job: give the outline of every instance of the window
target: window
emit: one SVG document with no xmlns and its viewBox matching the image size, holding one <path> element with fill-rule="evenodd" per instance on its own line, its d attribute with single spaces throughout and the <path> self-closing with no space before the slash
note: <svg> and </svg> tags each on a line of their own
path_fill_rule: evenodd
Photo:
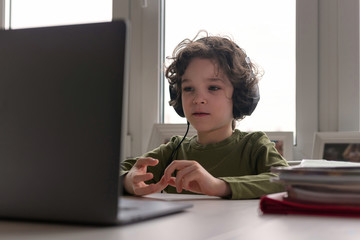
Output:
<svg viewBox="0 0 360 240">
<path fill-rule="evenodd" d="M 11 29 L 60 25 L 84 23 L 97 22 L 111 21 L 112 17 L 112 0 L 60 0 L 56 1 L 52 0 L 6 0 L 6 15 L 5 28 L 13 28 Z"/>
<path fill-rule="evenodd" d="M 328 63 L 328 59 L 333 59 L 331 67 L 323 67 L 323 72 L 338 67 L 335 63 L 343 61 L 341 74 L 345 74 L 342 78 L 348 81 L 339 84 L 334 80 L 334 90 L 330 93 L 339 91 L 338 86 L 356 90 L 347 74 L 357 76 L 358 72 L 356 61 L 351 60 L 349 65 L 341 50 L 341 59 L 319 55 L 319 46 L 329 46 L 321 43 L 330 39 L 329 34 L 338 33 L 332 29 L 340 23 L 342 31 L 334 37 L 334 44 L 324 50 L 327 53 L 336 53 L 338 45 L 348 53 L 356 55 L 358 51 L 348 41 L 357 42 L 358 30 L 347 21 L 340 20 L 354 16 L 355 21 L 358 17 L 358 6 L 356 1 L 337 1 L 299 0 L 296 4 L 296 41 L 296 92 L 292 96 L 296 97 L 296 114 L 287 113 L 286 118 L 291 115 L 296 116 L 296 145 L 294 149 L 294 159 L 311 158 L 314 132 L 318 131 L 321 126 L 327 126 L 319 117 L 319 99 L 325 99 L 320 106 L 321 111 L 332 111 L 338 100 L 345 100 L 341 113 L 323 114 L 327 124 L 337 125 L 337 119 L 358 119 L 358 112 L 352 109 L 358 109 L 358 100 L 350 102 L 348 91 L 343 90 L 337 99 L 335 94 L 329 94 L 329 102 L 322 92 L 328 93 L 328 88 L 326 84 L 319 82 L 319 62 Z M 160 32 L 163 28 L 160 19 L 163 23 L 161 14 L 164 0 L 154 1 L 115 1 L 114 3 L 113 18 L 125 18 L 131 20 L 131 45 L 130 70 L 129 107 L 128 133 L 131 140 L 129 147 L 130 156 L 139 156 L 147 150 L 153 124 L 160 122 L 158 108 L 160 83 L 159 78 L 161 66 Z M 285 14 L 286 0 L 282 6 L 273 9 L 279 1 L 273 0 L 271 7 L 271 17 L 259 15 L 262 9 L 270 9 L 266 3 L 256 7 L 250 19 L 241 20 L 239 24 L 245 22 L 249 29 L 255 19 L 259 19 L 265 24 L 269 24 L 273 17 Z M 221 28 L 231 33 L 235 41 L 245 49 L 251 58 L 264 68 L 265 74 L 260 84 L 274 81 L 268 79 L 270 70 L 240 38 L 235 35 L 234 31 L 229 31 L 225 29 L 226 24 L 222 24 Z M 174 16 L 182 20 L 192 17 L 194 21 L 181 27 L 178 31 L 196 24 L 194 17 L 185 12 L 177 11 Z M 193 6 L 200 0 L 196 0 L 187 5 L 192 9 L 197 9 L 197 14 L 210 11 L 207 6 L 215 1 L 209 0 L 198 9 Z M 181 34 L 169 49 L 173 49 L 178 42 L 186 37 L 192 37 L 196 34 L 198 26 L 195 31 Z M 9 19 L 7 11 L 2 12 L 0 7 L 0 27 L 3 27 L 3 18 Z M 218 1 L 218 13 L 223 6 L 229 6 L 228 1 Z M 325 79 L 332 77 L 337 79 L 338 74 L 334 74 L 330 71 L 328 75 L 323 75 Z M 347 126 L 346 130 L 355 128 L 345 122 L 340 122 L 339 126 Z M 279 69 L 284 69 L 285 60 L 278 61 Z M 328 13 L 329 19 L 321 20 L 321 13 Z M 261 102 L 264 102 L 264 91 L 261 85 Z M 271 45 L 269 49 L 278 54 L 278 49 Z M 180 0 L 167 0 L 166 4 L 173 2 L 180 4 Z M 239 16 L 247 11 L 239 10 L 234 16 Z M 208 32 L 216 34 L 221 32 L 208 28 Z M 90 5 L 90 1 L 82 1 L 84 7 Z M 181 5 L 186 5 L 190 1 L 183 0 Z M 26 1 L 22 2 L 30 2 L 35 6 L 36 0 Z M 245 120 L 239 124 L 241 128 L 245 125 Z M 261 110 L 259 106 L 252 117 Z M 339 6 L 342 18 L 337 14 Z M 8 4 L 11 0 L 0 0 Z M 109 0 L 98 0 L 105 4 Z M 354 107 L 349 107 L 353 102 L 357 103 Z M 258 0 L 246 1 L 250 4 Z M 325 129 L 335 131 L 334 127 Z M 169 94 L 166 86 L 164 93 Z M 69 1 L 57 1 L 66 4 Z M 82 15 L 85 7 L 80 9 Z M 247 118 L 251 123 L 253 123 L 253 119 Z M 16 15 L 14 8 L 11 14 Z M 262 31 L 256 35 L 264 35 Z M 164 100 L 166 107 L 168 100 Z M 284 35 L 291 36 L 290 32 Z M 276 10 L 281 9 L 281 14 Z M 342 42 L 336 41 L 343 38 Z M 271 118 L 276 114 L 272 113 Z M 27 11 L 32 11 L 33 7 Z M 346 114 L 342 112 L 346 110 Z"/>
<path fill-rule="evenodd" d="M 240 122 L 238 128 L 244 131 L 260 130 L 265 131 L 291 131 L 296 132 L 296 108 L 295 53 L 296 25 L 295 21 L 296 5 L 296 0 L 276 0 L 272 1 L 264 0 L 225 0 L 221 1 L 215 0 L 167 0 L 165 4 L 165 56 L 171 56 L 173 50 L 179 42 L 186 38 L 192 39 L 200 29 L 208 30 L 209 34 L 227 36 L 233 39 L 247 54 L 253 61 L 263 69 L 265 74 L 259 84 L 261 99 L 254 113 Z M 185 119 L 179 117 L 172 108 L 167 104 L 169 100 L 168 86 L 166 81 L 165 86 L 164 123 L 184 123 Z"/>
</svg>

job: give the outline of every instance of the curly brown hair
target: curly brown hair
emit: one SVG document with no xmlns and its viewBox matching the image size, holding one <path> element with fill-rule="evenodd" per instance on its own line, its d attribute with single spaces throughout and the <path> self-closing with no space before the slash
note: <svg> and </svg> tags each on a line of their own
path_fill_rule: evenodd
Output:
<svg viewBox="0 0 360 240">
<path fill-rule="evenodd" d="M 258 82 L 260 78 L 260 74 L 257 67 L 251 62 L 246 61 L 247 56 L 244 50 L 242 49 L 228 37 L 211 36 L 205 31 L 200 31 L 193 40 L 186 39 L 179 43 L 177 47 L 174 49 L 172 57 L 168 57 L 172 62 L 166 69 L 165 75 L 173 92 L 169 104 L 174 107 L 180 116 L 184 116 L 182 108 L 181 89 L 181 80 L 190 62 L 194 58 L 201 58 L 214 60 L 218 63 L 219 67 L 232 83 L 234 90 L 232 98 L 233 102 L 233 115 L 235 120 L 242 119 L 247 115 L 250 115 L 253 109 L 249 112 L 249 108 L 255 108 L 256 104 L 259 99 L 257 99 L 254 107 L 254 95 L 259 98 L 258 87 Z M 199 35 L 204 32 L 207 36 L 197 39 Z"/>
</svg>

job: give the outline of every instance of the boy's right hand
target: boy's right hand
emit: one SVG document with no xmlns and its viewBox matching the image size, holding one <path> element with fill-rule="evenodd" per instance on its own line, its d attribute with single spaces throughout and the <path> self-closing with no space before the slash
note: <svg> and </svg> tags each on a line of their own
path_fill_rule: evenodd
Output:
<svg viewBox="0 0 360 240">
<path fill-rule="evenodd" d="M 124 179 L 124 186 L 126 191 L 131 194 L 136 195 L 145 195 L 154 193 L 159 192 L 165 188 L 168 185 L 164 177 L 156 184 L 147 184 L 144 182 L 153 178 L 153 174 L 147 172 L 147 166 L 153 166 L 157 165 L 159 161 L 156 159 L 151 158 L 139 158 L 131 169 L 126 175 Z"/>
</svg>

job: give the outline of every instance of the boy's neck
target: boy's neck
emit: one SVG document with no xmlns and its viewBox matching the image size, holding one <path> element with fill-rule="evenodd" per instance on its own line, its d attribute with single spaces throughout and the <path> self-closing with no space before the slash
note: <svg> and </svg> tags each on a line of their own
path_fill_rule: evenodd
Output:
<svg viewBox="0 0 360 240">
<path fill-rule="evenodd" d="M 204 145 L 221 142 L 231 136 L 233 132 L 233 130 L 232 128 L 231 128 L 224 129 L 220 129 L 208 132 L 197 132 L 197 142 L 202 145 Z"/>
</svg>

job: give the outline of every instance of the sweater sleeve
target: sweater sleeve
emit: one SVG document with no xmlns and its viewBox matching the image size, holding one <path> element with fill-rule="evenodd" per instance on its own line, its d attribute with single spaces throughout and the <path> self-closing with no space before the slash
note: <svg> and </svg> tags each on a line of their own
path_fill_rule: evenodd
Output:
<svg viewBox="0 0 360 240">
<path fill-rule="evenodd" d="M 284 191 L 284 186 L 278 183 L 270 182 L 270 178 L 274 177 L 277 175 L 270 172 L 271 167 L 280 166 L 288 166 L 286 160 L 279 154 L 274 145 L 263 132 L 251 135 L 246 142 L 246 146 L 241 161 L 245 162 L 244 167 L 249 167 L 248 172 L 253 173 L 245 176 L 223 177 L 220 178 L 229 184 L 233 194 L 228 198 L 235 199 L 249 199 L 258 198 L 266 194 Z"/>
</svg>

